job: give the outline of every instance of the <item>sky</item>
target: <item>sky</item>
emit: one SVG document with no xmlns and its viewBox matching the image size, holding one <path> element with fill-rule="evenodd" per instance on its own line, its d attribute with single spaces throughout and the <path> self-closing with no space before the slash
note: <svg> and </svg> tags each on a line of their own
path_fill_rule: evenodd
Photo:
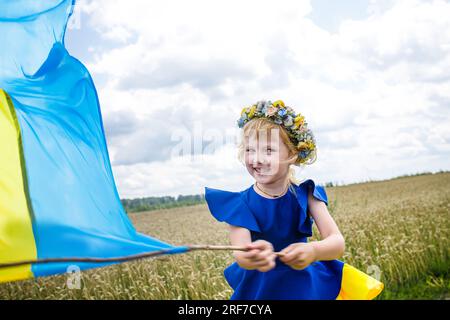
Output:
<svg viewBox="0 0 450 320">
<path fill-rule="evenodd" d="M 387 179 L 401 175 L 450 169 L 450 1 L 384 0 L 369 0 L 219 1 L 79 0 L 66 32 L 65 43 L 68 51 L 86 65 L 97 88 L 109 152 L 119 196 L 123 198 L 203 193 L 205 186 L 239 192 L 252 184 L 253 180 L 237 157 L 237 144 L 241 136 L 236 124 L 242 108 L 261 100 L 281 100 L 303 115 L 317 142 L 317 161 L 303 168 L 297 168 L 297 179 L 312 179 L 320 184 L 330 182 L 341 184 Z"/>
</svg>

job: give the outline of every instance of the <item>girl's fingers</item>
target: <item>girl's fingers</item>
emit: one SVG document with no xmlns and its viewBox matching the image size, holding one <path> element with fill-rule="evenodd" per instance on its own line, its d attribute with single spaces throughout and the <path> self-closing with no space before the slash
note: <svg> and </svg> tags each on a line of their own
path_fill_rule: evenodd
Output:
<svg viewBox="0 0 450 320">
<path fill-rule="evenodd" d="M 272 269 L 276 266 L 275 262 L 272 261 L 270 262 L 264 266 L 258 268 L 258 270 L 262 272 L 266 272 Z"/>
<path fill-rule="evenodd" d="M 245 252 L 242 253 L 242 257 L 246 258 L 247 259 L 253 259 L 258 255 L 259 251 L 260 250 L 255 249 Z"/>
<path fill-rule="evenodd" d="M 261 260 L 252 262 L 252 264 L 253 264 L 258 267 L 265 267 L 270 265 L 275 264 L 275 259 L 263 259 L 265 260 Z"/>
<path fill-rule="evenodd" d="M 291 259 L 293 255 L 292 256 L 292 251 L 288 251 L 290 252 L 285 252 L 285 254 L 279 258 L 283 261 L 286 261 Z"/>
<path fill-rule="evenodd" d="M 270 263 L 270 261 L 265 261 L 265 260 L 263 261 L 258 261 L 252 262 L 252 265 L 259 268 L 259 267 L 263 267 L 269 265 Z"/>
<path fill-rule="evenodd" d="M 297 250 L 293 249 L 294 250 L 289 251 L 289 253 L 282 257 L 280 257 L 281 261 L 286 262 L 284 263 L 289 263 L 293 261 L 293 260 L 297 258 L 298 252 L 297 254 Z"/>
<path fill-rule="evenodd" d="M 272 248 L 273 249 L 272 245 L 268 242 L 264 240 L 258 240 L 254 242 L 253 242 L 248 245 L 247 244 L 247 248 L 254 248 L 264 250 L 268 248 Z"/>
<path fill-rule="evenodd" d="M 251 258 L 248 259 L 251 264 L 256 265 L 264 265 L 271 262 L 275 261 L 276 256 L 272 251 L 268 250 L 269 251 L 258 253 L 255 257 Z"/>
<path fill-rule="evenodd" d="M 284 254 L 284 255 L 289 253 L 293 248 L 293 247 L 292 243 L 291 245 L 289 245 L 280 251 L 280 252 Z"/>
<path fill-rule="evenodd" d="M 267 249 L 263 251 L 260 251 L 257 255 L 253 257 L 253 260 L 258 261 L 262 260 L 266 260 L 270 258 L 273 253 L 274 252 L 270 249 Z"/>
<path fill-rule="evenodd" d="M 298 263 L 296 264 L 295 264 L 293 268 L 297 270 L 301 270 L 306 268 L 307 266 L 306 264 Z"/>
<path fill-rule="evenodd" d="M 268 261 L 273 260 L 277 257 L 276 256 L 271 250 L 261 251 L 254 250 L 246 253 L 241 256 L 253 262 Z"/>
</svg>

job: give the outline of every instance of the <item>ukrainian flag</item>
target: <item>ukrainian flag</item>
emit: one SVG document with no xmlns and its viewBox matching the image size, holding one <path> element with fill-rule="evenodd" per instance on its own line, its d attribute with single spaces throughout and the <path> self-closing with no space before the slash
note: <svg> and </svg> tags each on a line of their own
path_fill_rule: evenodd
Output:
<svg viewBox="0 0 450 320">
<path fill-rule="evenodd" d="M 72 257 L 92 257 L 109 258 L 173 248 L 170 244 L 136 232 L 123 208 L 115 185 L 110 163 L 96 90 L 88 71 L 80 62 L 69 54 L 64 46 L 64 35 L 67 22 L 73 10 L 74 0 L 52 0 L 44 1 L 24 0 L 18 1 L 0 0 L 0 228 L 0 263 L 49 258 Z M 34 264 L 0 269 L 0 282 L 64 273 L 72 263 L 53 263 L 49 264 Z M 112 263 L 84 263 L 76 263 L 80 269 L 99 267 Z"/>
<path fill-rule="evenodd" d="M 380 294 L 384 288 L 384 284 L 376 279 L 372 277 L 352 266 L 346 263 L 343 264 L 342 272 L 341 287 L 338 295 L 336 300 L 372 300 Z"/>
</svg>

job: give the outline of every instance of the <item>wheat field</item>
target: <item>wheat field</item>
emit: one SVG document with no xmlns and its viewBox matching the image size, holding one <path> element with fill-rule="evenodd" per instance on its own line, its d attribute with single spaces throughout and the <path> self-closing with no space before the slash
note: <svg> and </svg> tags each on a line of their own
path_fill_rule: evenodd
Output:
<svg viewBox="0 0 450 320">
<path fill-rule="evenodd" d="M 341 260 L 373 276 L 377 276 L 385 285 L 385 289 L 376 299 L 450 299 L 449 261 L 450 205 L 450 172 L 396 178 L 391 180 L 371 182 L 326 188 L 329 200 L 329 210 L 336 221 L 346 240 L 346 252 Z M 113 265 L 107 267 L 82 271 L 80 289 L 68 289 L 67 283 L 68 274 L 0 284 L 0 299 L 228 299 L 233 292 L 223 277 L 223 269 L 234 261 L 230 251 L 195 251 L 191 252 Z M 218 222 L 211 216 L 205 204 L 193 206 L 130 214 L 132 221 L 138 231 L 152 236 L 175 245 L 198 244 L 229 244 L 226 224 Z M 320 239 L 316 227 L 312 240 Z"/>
</svg>

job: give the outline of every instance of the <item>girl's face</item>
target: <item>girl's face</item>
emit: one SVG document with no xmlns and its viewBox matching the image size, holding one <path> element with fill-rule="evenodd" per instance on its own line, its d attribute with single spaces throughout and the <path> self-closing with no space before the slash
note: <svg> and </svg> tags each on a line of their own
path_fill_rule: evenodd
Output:
<svg viewBox="0 0 450 320">
<path fill-rule="evenodd" d="M 289 171 L 289 165 L 295 161 L 295 159 L 288 160 L 289 153 L 289 149 L 281 139 L 279 134 L 278 129 L 272 129 L 270 134 L 264 130 L 260 131 L 258 135 L 252 132 L 246 137 L 244 147 L 245 156 L 244 156 L 246 168 L 258 183 L 263 184 L 269 184 L 282 179 L 286 179 Z"/>
</svg>

